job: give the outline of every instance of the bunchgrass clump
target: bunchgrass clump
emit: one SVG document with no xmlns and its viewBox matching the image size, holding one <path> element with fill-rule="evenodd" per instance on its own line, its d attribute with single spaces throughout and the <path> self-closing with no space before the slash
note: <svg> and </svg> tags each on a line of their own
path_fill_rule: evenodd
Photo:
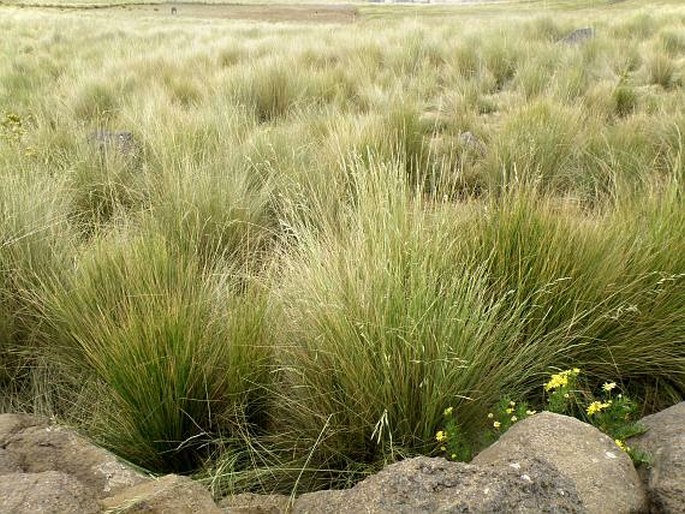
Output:
<svg viewBox="0 0 685 514">
<path fill-rule="evenodd" d="M 666 89 L 670 88 L 674 83 L 674 77 L 676 70 L 674 63 L 668 55 L 657 53 L 648 61 L 647 66 L 651 83 L 654 84 L 659 85 Z"/>
<path fill-rule="evenodd" d="M 613 92 L 612 98 L 616 115 L 620 117 L 624 117 L 634 112 L 638 105 L 638 97 L 633 88 L 624 85 L 620 85 Z"/>
<path fill-rule="evenodd" d="M 97 385 L 111 395 L 105 403 L 91 407 L 89 423 L 107 446 L 134 462 L 156 470 L 192 471 L 213 453 L 212 440 L 220 435 L 234 437 L 263 429 L 267 418 L 266 403 L 271 350 L 264 328 L 264 303 L 253 289 L 233 286 L 231 277 L 205 276 L 199 262 L 191 256 L 172 252 L 160 239 L 131 238 L 120 234 L 97 244 L 81 258 L 78 266 L 66 280 L 46 285 L 44 312 L 52 345 L 44 350 L 68 373 L 94 379 Z"/>
</svg>

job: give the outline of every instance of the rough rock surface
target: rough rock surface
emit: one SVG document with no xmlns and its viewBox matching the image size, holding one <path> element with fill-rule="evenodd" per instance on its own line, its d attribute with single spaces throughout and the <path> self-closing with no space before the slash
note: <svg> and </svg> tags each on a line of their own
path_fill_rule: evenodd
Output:
<svg viewBox="0 0 685 514">
<path fill-rule="evenodd" d="M 628 441 L 629 446 L 638 448 L 648 454 L 650 461 L 650 467 L 640 470 L 646 485 L 649 498 L 651 512 L 665 512 L 670 513 L 685 512 L 685 401 L 672 407 L 653 415 L 644 418 L 639 422 L 648 428 L 647 432 Z"/>
<path fill-rule="evenodd" d="M 128 489 L 114 496 L 104 499 L 102 503 L 105 509 L 128 514 L 140 513 L 153 514 L 165 514 L 169 513 L 178 514 L 221 514 L 221 510 L 217 507 L 208 491 L 198 483 L 186 477 L 175 475 L 166 475 L 157 480 L 150 481 Z"/>
<path fill-rule="evenodd" d="M 303 495 L 295 502 L 292 513 L 301 514 L 349 514 L 362 512 L 372 514 L 418 514 L 462 512 L 466 513 L 505 512 L 530 513 L 547 512 L 568 513 L 583 512 L 579 498 L 571 482 L 542 462 L 531 463 L 529 468 L 477 466 L 455 462 L 449 462 L 440 458 L 417 457 L 388 466 L 378 474 L 366 479 L 348 491 L 325 491 Z"/>
<path fill-rule="evenodd" d="M 75 478 L 63 473 L 55 471 L 46 471 L 39 473 L 13 473 L 0 476 L 0 512 L 7 514 L 88 514 L 102 512 L 92 492 L 85 487 Z"/>
<path fill-rule="evenodd" d="M 20 414 L 0 414 L 0 447 L 3 451 L 0 455 L 0 475 L 10 472 L 37 473 L 48 471 L 59 471 L 75 478 L 90 490 L 94 492 L 98 498 L 114 494 L 123 489 L 145 482 L 148 478 L 134 471 L 120 462 L 113 454 L 96 446 L 69 429 L 49 424 L 48 420 Z"/>
<path fill-rule="evenodd" d="M 169 475 L 156 480 L 143 475 L 69 429 L 52 425 L 45 419 L 19 414 L 0 415 L 0 514 L 44 513 L 85 514 L 100 512 L 192 513 L 223 514 L 337 513 L 411 514 L 450 512 L 485 513 L 494 512 L 623 513 L 647 511 L 647 494 L 631 461 L 611 440 L 596 429 L 573 418 L 544 412 L 517 423 L 496 443 L 479 454 L 471 465 L 421 457 L 393 464 L 347 491 L 325 491 L 301 495 L 291 506 L 289 496 L 241 494 L 225 499 L 217 507 L 208 491 L 200 484 L 184 477 Z M 685 402 L 641 421 L 651 430 L 628 443 L 649 453 L 653 466 L 644 471 L 644 479 L 649 489 L 652 512 L 685 512 Z"/>
<path fill-rule="evenodd" d="M 576 419 L 547 412 L 543 412 L 519 422 L 506 432 L 498 441 L 475 457 L 472 464 L 493 465 L 528 466 L 532 459 L 543 462 L 573 483 L 584 507 L 588 513 L 607 513 L 607 501 L 611 501 L 611 512 L 616 514 L 623 513 L 642 512 L 646 510 L 646 495 L 638 475 L 628 455 L 618 448 L 612 440 L 595 428 Z"/>
<path fill-rule="evenodd" d="M 219 502 L 219 506 L 224 514 L 281 514 L 287 512 L 290 497 L 282 495 L 264 495 L 244 493 L 225 498 Z"/>
</svg>

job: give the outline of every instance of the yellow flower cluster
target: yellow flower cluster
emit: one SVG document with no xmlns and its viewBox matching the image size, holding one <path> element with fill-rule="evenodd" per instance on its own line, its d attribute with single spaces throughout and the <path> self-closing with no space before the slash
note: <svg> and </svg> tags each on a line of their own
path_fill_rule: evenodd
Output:
<svg viewBox="0 0 685 514">
<path fill-rule="evenodd" d="M 618 440 L 620 439 L 615 439 L 614 441 L 617 446 L 622 450 L 625 452 L 629 452 L 630 451 L 630 447 L 627 446 L 624 441 Z"/>
<path fill-rule="evenodd" d="M 21 117 L 14 113 L 8 113 L 2 121 L 0 121 L 0 127 L 2 130 L 1 136 L 8 140 L 13 140 L 18 141 L 25 135 L 26 131 L 23 126 Z"/>
<path fill-rule="evenodd" d="M 453 407 L 450 406 L 444 410 L 443 415 L 446 417 L 450 416 L 453 412 Z"/>
<path fill-rule="evenodd" d="M 436 433 L 436 439 L 438 442 L 442 442 L 446 440 L 447 440 L 447 436 L 445 432 L 441 430 Z"/>
<path fill-rule="evenodd" d="M 591 416 L 602 411 L 603 410 L 611 406 L 612 402 L 610 400 L 606 402 L 595 401 L 590 404 L 587 408 L 587 414 Z"/>
<path fill-rule="evenodd" d="M 569 383 L 569 378 L 577 376 L 580 372 L 580 368 L 574 368 L 572 369 L 563 371 L 557 374 L 552 375 L 549 381 L 545 385 L 545 390 L 549 391 L 561 388 L 567 386 Z"/>
</svg>

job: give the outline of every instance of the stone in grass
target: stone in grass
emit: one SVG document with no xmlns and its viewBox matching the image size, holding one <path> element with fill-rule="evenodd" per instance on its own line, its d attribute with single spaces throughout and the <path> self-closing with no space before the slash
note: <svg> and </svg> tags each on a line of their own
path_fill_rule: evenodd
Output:
<svg viewBox="0 0 685 514">
<path fill-rule="evenodd" d="M 595 30 L 589 26 L 584 28 L 576 29 L 563 38 L 562 38 L 560 42 L 567 45 L 576 45 L 584 43 L 589 40 L 593 39 L 595 36 Z"/>
<path fill-rule="evenodd" d="M 7 514 L 92 514 L 102 512 L 94 494 L 75 478 L 64 473 L 56 471 L 46 471 L 39 473 L 11 473 L 0 476 L 0 512 Z"/>
<path fill-rule="evenodd" d="M 467 149 L 472 151 L 482 157 L 487 153 L 487 148 L 483 142 L 476 136 L 470 131 L 466 131 L 459 134 L 458 141 Z"/>
<path fill-rule="evenodd" d="M 351 489 L 343 491 L 324 491 L 302 495 L 295 502 L 292 512 L 298 514 L 421 514 L 464 512 L 477 513 L 512 512 L 533 514 L 541 512 L 574 513 L 584 512 L 573 484 L 543 462 L 538 462 L 528 468 L 479 466 L 447 461 L 441 458 L 416 457 L 388 466 L 379 473 L 364 480 Z"/>
<path fill-rule="evenodd" d="M 680 402 L 674 406 L 640 420 L 640 424 L 648 428 L 648 432 L 627 440 L 628 445 L 647 453 L 650 463 L 649 467 L 641 467 L 640 472 L 646 485 L 650 503 L 650 511 L 656 513 L 680 513 L 685 512 L 685 402 Z"/>
<path fill-rule="evenodd" d="M 177 475 L 166 475 L 156 480 L 150 481 L 127 489 L 101 501 L 106 511 L 112 511 L 129 514 L 141 513 L 152 514 L 221 514 L 222 512 L 214 502 L 210 493 L 200 484 L 188 478 Z"/>
<path fill-rule="evenodd" d="M 532 461 L 543 462 L 572 483 L 586 512 L 601 514 L 609 512 L 613 514 L 644 512 L 647 505 L 647 498 L 639 477 L 628 455 L 619 448 L 614 441 L 594 427 L 573 418 L 547 412 L 543 412 L 517 423 L 496 442 L 473 459 L 473 464 L 503 466 L 528 467 Z"/>
<path fill-rule="evenodd" d="M 132 132 L 128 131 L 114 131 L 98 130 L 90 133 L 88 139 L 95 145 L 97 149 L 103 153 L 112 150 L 126 157 L 132 157 L 138 153 L 138 146 Z"/>
</svg>

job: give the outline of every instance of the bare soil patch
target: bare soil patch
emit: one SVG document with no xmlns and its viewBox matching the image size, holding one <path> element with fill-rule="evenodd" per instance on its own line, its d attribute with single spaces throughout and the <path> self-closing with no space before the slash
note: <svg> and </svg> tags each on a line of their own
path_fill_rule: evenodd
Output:
<svg viewBox="0 0 685 514">
<path fill-rule="evenodd" d="M 358 10 L 355 6 L 349 5 L 316 4 L 286 5 L 215 5 L 184 3 L 172 4 L 141 4 L 102 8 L 97 10 L 109 13 L 130 13 L 136 16 L 141 15 L 180 18 L 233 19 L 243 19 L 274 22 L 344 23 L 352 23 L 358 19 Z"/>
</svg>

